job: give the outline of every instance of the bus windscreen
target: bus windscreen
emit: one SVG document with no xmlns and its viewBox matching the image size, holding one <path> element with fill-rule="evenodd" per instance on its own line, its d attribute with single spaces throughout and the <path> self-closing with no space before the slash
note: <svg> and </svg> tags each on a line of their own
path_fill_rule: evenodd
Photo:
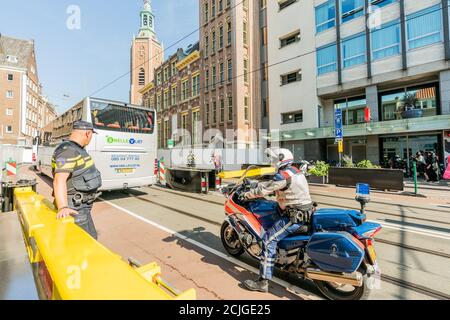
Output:
<svg viewBox="0 0 450 320">
<path fill-rule="evenodd" d="M 92 121 L 95 128 L 99 130 L 104 130 L 120 132 L 124 132 L 148 134 L 152 134 L 154 131 L 154 121 L 155 115 L 154 111 L 149 110 L 145 110 L 124 106 L 117 105 L 109 103 L 96 102 L 92 101 L 91 106 Z"/>
</svg>

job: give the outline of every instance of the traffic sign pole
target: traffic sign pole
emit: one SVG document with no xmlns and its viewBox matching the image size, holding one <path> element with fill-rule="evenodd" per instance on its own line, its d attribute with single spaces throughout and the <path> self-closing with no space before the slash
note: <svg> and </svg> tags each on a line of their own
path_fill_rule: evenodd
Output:
<svg viewBox="0 0 450 320">
<path fill-rule="evenodd" d="M 339 161 L 340 166 L 342 166 L 342 161 L 344 149 L 343 151 L 343 123 L 342 108 L 341 110 L 340 108 L 335 110 L 334 116 L 335 124 L 335 141 L 338 143 Z"/>
</svg>

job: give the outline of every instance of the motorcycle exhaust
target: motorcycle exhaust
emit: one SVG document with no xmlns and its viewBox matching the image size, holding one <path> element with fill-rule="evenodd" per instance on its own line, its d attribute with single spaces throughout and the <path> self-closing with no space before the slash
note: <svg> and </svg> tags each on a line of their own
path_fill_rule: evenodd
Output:
<svg viewBox="0 0 450 320">
<path fill-rule="evenodd" d="M 357 287 L 361 287 L 363 284 L 363 275 L 359 272 L 355 272 L 351 274 L 339 274 L 326 272 L 321 270 L 313 269 L 307 269 L 305 276 L 311 280 L 315 280 L 331 282 L 335 282 L 343 284 L 351 285 Z"/>
</svg>

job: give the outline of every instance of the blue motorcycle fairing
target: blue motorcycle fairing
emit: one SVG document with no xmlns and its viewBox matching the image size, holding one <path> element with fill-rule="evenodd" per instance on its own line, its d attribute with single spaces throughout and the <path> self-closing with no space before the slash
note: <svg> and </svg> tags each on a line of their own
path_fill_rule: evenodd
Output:
<svg viewBox="0 0 450 320">
<path fill-rule="evenodd" d="M 381 224 L 373 222 L 365 222 L 359 226 L 355 227 L 352 228 L 350 232 L 352 232 L 357 235 L 359 236 L 368 237 L 375 231 L 380 228 L 381 228 Z"/>
<path fill-rule="evenodd" d="M 261 224 L 264 230 L 267 230 L 271 228 L 275 222 L 279 220 L 281 216 L 280 216 L 277 202 L 264 199 L 260 199 L 248 202 L 246 205 L 246 209 L 253 213 L 258 220 Z"/>
<path fill-rule="evenodd" d="M 318 209 L 314 214 L 312 220 L 312 226 L 314 232 L 318 232 L 323 230 L 332 231 L 342 231 L 344 226 L 346 230 L 347 228 L 356 227 L 362 224 L 365 219 L 365 215 L 355 210 L 333 209 Z"/>
<path fill-rule="evenodd" d="M 281 240 L 278 244 L 278 248 L 286 250 L 291 250 L 303 247 L 305 247 L 307 243 L 310 239 L 310 235 L 299 235 L 295 236 L 289 236 Z"/>
<path fill-rule="evenodd" d="M 365 256 L 365 250 L 358 245 L 353 237 L 346 232 L 339 232 L 335 233 L 329 232 L 319 232 L 312 235 L 310 240 L 306 248 L 306 252 L 315 264 L 322 270 L 330 272 L 353 273 L 358 269 Z"/>
</svg>

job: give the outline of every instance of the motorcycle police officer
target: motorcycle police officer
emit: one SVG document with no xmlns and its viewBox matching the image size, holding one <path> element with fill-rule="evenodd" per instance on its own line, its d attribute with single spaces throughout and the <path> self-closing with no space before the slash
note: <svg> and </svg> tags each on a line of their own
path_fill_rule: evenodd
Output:
<svg viewBox="0 0 450 320">
<path fill-rule="evenodd" d="M 101 186 L 102 182 L 100 173 L 96 168 L 94 162 L 85 149 L 90 142 L 95 131 L 91 123 L 83 121 L 74 122 L 72 132 L 68 140 L 61 143 L 55 150 L 52 158 L 53 186 L 54 190 L 55 204 L 58 210 L 57 219 L 62 219 L 71 215 L 74 217 L 75 223 L 97 240 L 97 233 L 91 215 L 91 209 L 95 200 L 100 194 L 96 192 Z"/>
<path fill-rule="evenodd" d="M 266 149 L 267 156 L 272 159 L 272 164 L 275 164 L 277 172 L 272 181 L 266 182 L 261 182 L 251 190 L 243 194 L 242 198 L 247 200 L 264 197 L 269 195 L 275 193 L 279 205 L 282 213 L 281 217 L 270 229 L 266 230 L 263 236 L 262 251 L 260 266 L 260 276 L 257 281 L 247 280 L 243 283 L 248 290 L 255 291 L 268 292 L 268 280 L 272 279 L 273 272 L 278 242 L 289 235 L 299 230 L 302 225 L 309 224 L 314 207 L 311 198 L 307 181 L 303 173 L 298 169 L 292 165 L 294 159 L 292 153 L 286 149 Z"/>
</svg>

